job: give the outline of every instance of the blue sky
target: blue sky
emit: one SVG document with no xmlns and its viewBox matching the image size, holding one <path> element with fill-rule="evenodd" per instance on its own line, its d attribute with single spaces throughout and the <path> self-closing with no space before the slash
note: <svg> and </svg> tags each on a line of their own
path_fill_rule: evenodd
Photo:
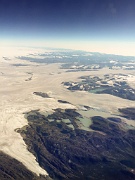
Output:
<svg viewBox="0 0 135 180">
<path fill-rule="evenodd" d="M 122 45 L 127 44 L 132 46 L 131 49 L 135 48 L 134 47 L 135 39 L 135 0 L 68 0 L 0 0 L 0 45 L 20 45 L 28 46 L 26 45 L 41 46 L 62 46 L 72 48 L 77 48 L 81 49 L 81 45 L 82 43 L 82 50 L 87 43 L 87 49 L 93 45 L 91 44 L 95 44 L 95 52 L 99 50 L 103 47 L 98 47 L 103 45 L 106 53 L 106 47 L 111 46 L 111 50 L 115 43 L 123 48 Z M 80 47 L 79 48 L 78 43 L 80 43 Z M 97 50 L 96 49 L 96 43 L 97 45 Z"/>
</svg>

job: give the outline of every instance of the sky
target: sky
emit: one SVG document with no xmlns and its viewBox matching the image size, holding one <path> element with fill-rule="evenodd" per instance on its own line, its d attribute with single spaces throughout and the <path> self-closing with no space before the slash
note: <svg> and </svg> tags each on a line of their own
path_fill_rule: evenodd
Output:
<svg viewBox="0 0 135 180">
<path fill-rule="evenodd" d="M 135 0 L 0 0 L 0 46 L 24 46 L 47 47 L 55 47 L 77 49 L 100 52 L 131 55 L 135 55 Z"/>
</svg>

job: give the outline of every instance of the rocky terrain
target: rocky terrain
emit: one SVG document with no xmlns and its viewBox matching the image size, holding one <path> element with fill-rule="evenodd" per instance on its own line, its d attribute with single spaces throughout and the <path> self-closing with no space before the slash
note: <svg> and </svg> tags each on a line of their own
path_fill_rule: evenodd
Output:
<svg viewBox="0 0 135 180">
<path fill-rule="evenodd" d="M 135 129 L 125 129 L 121 124 L 121 119 L 110 118 L 106 119 L 97 115 L 92 118 L 92 124 L 90 127 L 93 131 L 90 132 L 78 129 L 76 125 L 75 120 L 79 117 L 83 117 L 73 109 L 65 109 L 67 110 L 56 109 L 52 114 L 45 116 L 37 111 L 32 111 L 26 114 L 28 121 L 28 126 L 18 131 L 22 136 L 28 147 L 28 150 L 34 154 L 41 167 L 47 170 L 51 178 L 56 179 L 102 179 L 131 180 L 135 179 Z M 69 119 L 75 129 L 70 128 L 67 124 L 62 121 L 64 119 Z"/>
<path fill-rule="evenodd" d="M 128 107 L 129 108 L 123 108 L 118 110 L 123 114 L 124 118 L 125 117 L 130 120 L 135 120 L 135 109 L 133 106 L 132 108 Z"/>
<path fill-rule="evenodd" d="M 54 52 L 44 53 L 40 53 L 36 55 L 38 56 L 32 55 L 34 54 L 27 56 L 18 56 L 18 59 L 22 60 L 26 60 L 31 62 L 42 63 L 49 63 L 47 64 L 54 63 L 62 63 L 61 69 L 67 69 L 67 72 L 87 71 L 95 70 L 99 70 L 103 68 L 107 67 L 110 69 L 120 69 L 131 70 L 135 70 L 135 65 L 134 61 L 135 57 L 131 56 L 124 56 L 109 54 L 104 54 L 96 52 L 87 52 L 83 51 L 67 50 L 65 51 L 61 49 L 58 50 Z M 128 64 L 127 62 L 128 60 Z"/>
<path fill-rule="evenodd" d="M 68 90 L 75 91 L 79 90 L 80 91 L 87 91 L 92 93 L 101 94 L 110 94 L 124 99 L 135 100 L 135 89 L 131 88 L 126 81 L 127 76 L 119 74 L 113 75 L 109 75 L 107 74 L 102 77 L 103 78 L 96 76 L 93 77 L 89 76 L 84 76 L 80 77 L 81 81 L 77 82 L 63 82 L 64 86 L 66 86 Z"/>
<path fill-rule="evenodd" d="M 39 92 L 35 92 L 32 94 L 38 95 L 36 96 L 40 96 L 44 98 L 49 98 L 49 95 L 47 93 Z"/>
<path fill-rule="evenodd" d="M 17 180 L 44 180 L 42 179 L 47 180 L 49 180 L 49 177 L 42 176 L 38 176 L 30 171 L 21 163 L 15 159 L 10 157 L 10 156 L 7 155 L 2 152 L 0 152 L 0 180 L 5 180 L 9 179 L 12 180 L 16 179 Z"/>
</svg>

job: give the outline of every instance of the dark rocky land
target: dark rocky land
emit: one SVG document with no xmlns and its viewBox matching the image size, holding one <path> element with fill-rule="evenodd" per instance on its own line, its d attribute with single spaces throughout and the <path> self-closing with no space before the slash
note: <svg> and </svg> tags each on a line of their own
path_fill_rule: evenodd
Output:
<svg viewBox="0 0 135 180">
<path fill-rule="evenodd" d="M 36 96 L 40 96 L 44 98 L 49 98 L 49 95 L 47 93 L 39 92 L 35 92 L 32 94 L 38 95 Z"/>
<path fill-rule="evenodd" d="M 122 113 L 122 115 L 128 119 L 133 120 L 135 120 L 135 108 L 134 107 L 130 108 L 129 107 L 127 108 L 123 108 L 118 110 Z"/>
<path fill-rule="evenodd" d="M 59 103 L 70 104 L 70 103 L 64 100 L 58 100 Z"/>
<path fill-rule="evenodd" d="M 56 109 L 53 113 L 47 116 L 42 115 L 39 111 L 32 111 L 26 114 L 29 123 L 27 127 L 19 130 L 24 140 L 28 147 L 28 150 L 34 154 L 41 167 L 43 167 L 49 174 L 52 179 L 60 180 L 64 179 L 79 180 L 93 179 L 96 180 L 100 179 L 101 180 L 131 180 L 135 179 L 135 129 L 127 129 L 122 127 L 120 118 L 115 118 L 115 117 L 106 119 L 100 116 L 96 116 L 92 117 L 92 124 L 89 128 L 93 131 L 87 131 L 79 129 L 76 123 L 78 117 L 82 117 L 76 110 L 72 109 L 60 110 L 62 109 Z M 67 125 L 69 124 L 59 121 L 64 119 L 69 119 L 72 125 L 74 126 L 74 130 Z"/>
<path fill-rule="evenodd" d="M 92 76 L 84 76 L 80 77 L 81 81 L 77 82 L 63 82 L 64 86 L 66 86 L 68 90 L 73 91 L 87 91 L 92 93 L 101 94 L 108 94 L 119 97 L 121 98 L 130 100 L 135 101 L 135 89 L 131 88 L 127 83 L 126 81 L 120 80 L 118 82 L 119 77 L 115 78 L 114 77 L 114 76 L 105 75 L 103 78 L 99 78 L 98 76 L 90 77 Z M 112 83 L 110 86 L 109 81 L 112 81 Z"/>
<path fill-rule="evenodd" d="M 62 51 L 62 49 L 59 50 L 55 52 L 41 54 L 37 54 L 39 55 L 38 59 L 37 57 L 29 56 L 19 56 L 18 59 L 38 63 L 45 63 L 49 64 L 56 63 L 62 63 L 61 69 L 68 69 L 67 72 L 85 71 L 98 70 L 103 69 L 101 68 L 107 67 L 110 69 L 118 68 L 121 69 L 135 70 L 135 64 L 130 65 L 133 63 L 135 59 L 135 57 L 129 56 L 125 56 L 109 54 L 104 54 L 96 52 L 90 52 L 70 50 Z M 125 67 L 125 62 L 129 61 L 127 62 L 129 62 Z M 114 59 L 114 61 L 109 60 L 111 59 Z"/>
<path fill-rule="evenodd" d="M 7 179 L 14 180 L 44 180 L 42 179 L 46 180 L 50 180 L 48 179 L 50 178 L 41 176 L 39 177 L 35 174 L 34 174 L 30 171 L 21 163 L 15 159 L 10 157 L 10 156 L 7 155 L 2 152 L 0 152 L 0 180 L 9 180 Z"/>
</svg>

